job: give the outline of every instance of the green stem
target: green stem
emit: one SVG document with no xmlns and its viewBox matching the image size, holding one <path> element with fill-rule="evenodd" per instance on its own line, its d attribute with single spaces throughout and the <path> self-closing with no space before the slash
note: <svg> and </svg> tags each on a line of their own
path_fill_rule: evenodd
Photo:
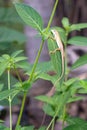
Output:
<svg viewBox="0 0 87 130">
<path fill-rule="evenodd" d="M 34 63 L 30 77 L 28 80 L 28 83 L 30 83 L 33 77 L 33 75 L 35 71 L 39 58 L 44 44 L 44 40 L 42 38 L 42 40 L 39 51 L 38 52 L 37 56 Z M 27 92 L 25 92 L 23 97 L 22 104 L 19 115 L 16 127 L 17 129 L 17 127 L 20 123 L 23 111 L 26 98 L 27 94 Z"/>
<path fill-rule="evenodd" d="M 52 13 L 48 23 L 47 30 L 49 29 L 53 19 L 57 6 L 58 2 L 58 0 L 56 0 L 54 7 L 52 11 Z"/>
<path fill-rule="evenodd" d="M 66 111 L 66 106 L 64 106 L 63 114 L 63 118 L 62 129 L 64 128 L 65 119 Z"/>
<path fill-rule="evenodd" d="M 11 97 L 10 95 L 8 101 L 9 99 L 9 109 L 10 121 L 10 130 L 12 130 L 12 110 L 11 103 L 12 99 L 11 101 Z M 10 87 L 10 70 L 8 70 L 8 90 L 12 89 Z"/>
<path fill-rule="evenodd" d="M 46 130 L 49 130 L 50 127 L 54 121 L 59 112 L 60 108 L 58 108 L 53 118 L 48 126 Z"/>
<path fill-rule="evenodd" d="M 18 77 L 19 82 L 21 83 L 21 87 L 23 85 L 22 80 L 21 78 L 15 65 L 14 64 L 14 69 Z"/>
<path fill-rule="evenodd" d="M 52 124 L 52 130 L 54 130 L 55 120 L 54 120 Z"/>
<path fill-rule="evenodd" d="M 24 95 L 22 102 L 22 106 L 21 107 L 20 112 L 16 126 L 16 129 L 17 127 L 20 123 L 23 111 L 25 103 L 27 92 L 25 92 Z"/>
<path fill-rule="evenodd" d="M 34 73 L 39 59 L 43 46 L 44 42 L 43 38 L 42 41 L 40 45 L 40 49 L 39 50 L 36 58 L 34 63 L 30 77 L 28 80 L 29 83 L 32 79 L 33 77 L 33 75 Z"/>
</svg>

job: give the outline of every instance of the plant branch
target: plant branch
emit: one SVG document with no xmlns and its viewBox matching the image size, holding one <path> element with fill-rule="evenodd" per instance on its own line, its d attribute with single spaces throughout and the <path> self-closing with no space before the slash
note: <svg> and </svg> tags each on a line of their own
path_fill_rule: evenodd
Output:
<svg viewBox="0 0 87 130">
<path fill-rule="evenodd" d="M 42 40 L 39 51 L 38 52 L 37 56 L 34 63 L 30 77 L 28 80 L 29 84 L 31 80 L 32 80 L 33 76 L 34 73 L 39 59 L 43 46 L 44 42 L 43 38 Z"/>
<path fill-rule="evenodd" d="M 11 97 L 10 95 L 8 101 L 9 99 L 9 109 L 10 121 L 10 130 L 12 130 L 12 112 L 11 103 L 12 99 L 11 101 Z M 10 87 L 10 70 L 8 68 L 8 90 L 12 89 Z"/>
<path fill-rule="evenodd" d="M 25 103 L 27 92 L 25 92 L 23 97 L 22 104 L 20 111 L 20 112 L 16 126 L 16 129 L 17 127 L 20 123 L 23 111 Z"/>
<path fill-rule="evenodd" d="M 39 58 L 44 44 L 44 40 L 42 38 L 42 40 L 39 51 L 38 52 L 37 56 L 34 63 L 30 77 L 28 80 L 28 83 L 30 83 L 33 77 L 33 75 L 35 71 Z M 17 127 L 20 123 L 23 111 L 26 98 L 28 90 L 27 92 L 25 92 L 23 97 L 22 104 L 20 111 L 20 112 L 17 123 L 16 127 L 17 129 Z"/>
<path fill-rule="evenodd" d="M 53 19 L 57 6 L 58 2 L 58 0 L 56 0 L 54 7 L 52 11 L 52 13 L 47 26 L 47 31 L 49 29 Z"/>
</svg>

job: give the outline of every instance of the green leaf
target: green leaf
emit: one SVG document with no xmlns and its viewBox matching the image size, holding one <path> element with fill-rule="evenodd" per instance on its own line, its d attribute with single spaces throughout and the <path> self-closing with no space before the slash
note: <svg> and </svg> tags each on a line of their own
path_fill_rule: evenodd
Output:
<svg viewBox="0 0 87 130">
<path fill-rule="evenodd" d="M 0 76 L 3 74 L 7 67 L 9 62 L 7 61 L 3 61 L 5 62 L 1 62 L 0 65 Z"/>
<path fill-rule="evenodd" d="M 25 4 L 15 3 L 15 7 L 18 13 L 25 23 L 30 26 L 40 31 L 43 29 L 43 22 L 41 16 L 35 11 L 37 10 L 35 10 L 31 7 Z"/>
<path fill-rule="evenodd" d="M 51 61 L 46 61 L 48 62 L 41 62 L 37 64 L 36 72 L 40 72 L 43 73 L 44 72 L 55 71 L 53 66 L 52 65 Z M 30 64 L 26 66 L 26 70 L 28 71 L 28 74 L 30 74 L 33 66 L 33 64 Z M 23 64 L 24 64 L 24 63 L 23 62 Z M 24 67 L 25 67 L 25 66 L 24 65 Z"/>
<path fill-rule="evenodd" d="M 62 130 L 87 130 L 87 123 L 83 124 L 77 124 L 68 126 Z"/>
<path fill-rule="evenodd" d="M 10 89 L 12 90 L 7 90 L 0 92 L 0 101 L 5 99 L 9 97 L 7 96 L 12 96 L 17 94 L 19 91 L 20 90 L 14 89 Z"/>
<path fill-rule="evenodd" d="M 87 28 L 87 23 L 80 23 L 78 24 L 74 24 L 70 26 L 70 31 L 79 30 Z"/>
<path fill-rule="evenodd" d="M 3 130 L 10 130 L 10 128 L 6 128 Z"/>
<path fill-rule="evenodd" d="M 0 83 L 0 92 L 3 88 L 4 84 L 2 83 Z"/>
<path fill-rule="evenodd" d="M 9 130 L 9 128 L 5 126 L 1 123 L 0 124 L 0 130 Z"/>
<path fill-rule="evenodd" d="M 37 130 L 46 130 L 46 127 L 44 125 L 43 127 L 41 127 Z"/>
<path fill-rule="evenodd" d="M 4 120 L 0 120 L 0 123 L 4 123 Z"/>
<path fill-rule="evenodd" d="M 78 97 L 74 96 L 76 97 L 71 97 L 68 101 L 67 103 L 70 103 L 78 101 L 84 99 L 84 97 L 80 96 Z"/>
<path fill-rule="evenodd" d="M 68 120 L 67 120 L 70 125 L 64 128 L 63 130 L 87 130 L 87 122 L 85 120 L 78 118 L 68 118 Z"/>
<path fill-rule="evenodd" d="M 87 89 L 87 80 L 80 80 L 80 84 L 86 91 Z"/>
<path fill-rule="evenodd" d="M 21 61 L 28 59 L 26 58 L 28 57 L 21 56 L 20 57 L 16 57 L 15 59 L 15 63 Z"/>
<path fill-rule="evenodd" d="M 65 17 L 62 19 L 62 24 L 63 26 L 66 30 L 69 29 L 69 19 Z"/>
<path fill-rule="evenodd" d="M 78 94 L 87 94 L 87 90 L 82 88 L 81 87 L 78 91 Z"/>
<path fill-rule="evenodd" d="M 48 104 L 44 104 L 43 109 L 46 114 L 52 116 L 53 117 L 55 113 L 54 110 L 52 106 Z"/>
<path fill-rule="evenodd" d="M 55 71 L 58 75 L 59 78 L 62 72 L 62 65 L 61 52 L 60 51 L 56 51 L 55 53 L 50 54 L 52 64 L 53 64 Z M 49 54 L 52 50 L 53 52 L 57 47 L 58 49 L 57 43 L 51 39 L 48 39 L 48 44 Z"/>
<path fill-rule="evenodd" d="M 73 64 L 71 70 L 72 68 L 72 70 L 77 68 L 83 65 L 87 64 L 87 54 L 86 54 L 82 56 Z"/>
<path fill-rule="evenodd" d="M 12 96 L 16 96 L 12 99 L 12 106 L 14 106 L 20 104 L 21 101 L 20 100 L 17 96 L 19 96 L 18 93 L 14 93 L 17 94 L 17 96 L 13 95 Z M 2 101 L 0 101 L 0 105 L 4 106 L 5 107 L 9 106 L 9 103 L 7 99 L 4 99 Z"/>
<path fill-rule="evenodd" d="M 19 50 L 17 51 L 12 53 L 11 56 L 12 57 L 14 58 L 23 52 L 23 50 Z"/>
<path fill-rule="evenodd" d="M 34 130 L 34 126 L 25 126 L 27 127 L 22 127 L 21 130 Z"/>
<path fill-rule="evenodd" d="M 26 36 L 22 33 L 15 30 L 4 27 L 0 27 L 0 37 L 1 35 L 0 40 L 0 44 L 5 43 L 6 42 L 8 46 L 8 43 L 16 42 L 20 43 L 24 43 L 26 40 Z"/>
<path fill-rule="evenodd" d="M 50 81 L 53 83 L 55 83 L 56 80 L 54 76 L 49 75 L 46 73 L 38 73 L 40 74 L 36 77 L 38 78 Z"/>
<path fill-rule="evenodd" d="M 54 105 L 54 101 L 53 98 L 46 96 L 42 95 L 40 96 L 36 96 L 35 99 L 42 101 L 51 105 Z"/>
<path fill-rule="evenodd" d="M 70 86 L 71 85 L 79 79 L 77 78 L 72 78 L 63 83 L 67 86 Z"/>
<path fill-rule="evenodd" d="M 73 37 L 68 40 L 68 44 L 71 44 L 79 46 L 87 46 L 87 37 L 80 36 L 76 36 L 74 37 Z"/>
<path fill-rule="evenodd" d="M 78 124 L 87 123 L 86 121 L 80 118 L 76 117 L 68 117 L 66 121 L 69 123 L 67 124 L 73 125 L 74 124 Z"/>
<path fill-rule="evenodd" d="M 15 25 L 19 24 L 23 24 L 22 20 L 21 20 L 16 11 L 15 8 L 11 7 L 6 8 L 4 7 L 0 7 L 0 23 L 4 24 L 4 25 L 8 23 L 9 24 L 17 24 Z"/>
</svg>

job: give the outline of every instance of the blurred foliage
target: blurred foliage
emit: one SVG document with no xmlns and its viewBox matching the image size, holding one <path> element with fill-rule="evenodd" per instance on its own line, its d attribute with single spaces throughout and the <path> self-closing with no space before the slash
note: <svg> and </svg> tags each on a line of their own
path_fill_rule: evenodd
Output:
<svg viewBox="0 0 87 130">
<path fill-rule="evenodd" d="M 10 54 L 14 51 L 20 49 L 24 49 L 24 44 L 19 44 L 21 43 L 25 43 L 26 39 L 25 35 L 23 33 L 23 23 L 19 17 L 15 9 L 12 4 L 9 0 L 0 0 L 0 54 L 8 53 Z"/>
<path fill-rule="evenodd" d="M 23 27 L 24 23 L 23 22 L 18 15 L 15 9 L 10 0 L 0 0 L 0 55 L 5 54 L 10 54 L 15 51 L 21 49 L 25 50 L 24 49 L 24 44 L 26 41 L 26 37 L 23 32 Z M 7 89 L 7 73 L 6 73 L 2 75 L 0 79 L 0 82 L 2 86 L 0 86 L 0 88 L 3 88 L 4 85 L 4 90 Z M 13 76 L 12 75 L 11 82 L 11 87 L 13 83 L 14 85 L 18 80 Z M 8 100 L 6 103 L 5 100 L 2 101 L 4 102 L 0 101 L 1 106 L 2 105 L 6 105 L 8 104 Z M 13 104 L 17 103 L 16 104 L 19 102 L 17 98 L 16 100 L 14 100 Z M 2 71 L 2 69 L 0 66 L 0 71 Z M 3 83 L 5 84 L 2 84 Z"/>
</svg>

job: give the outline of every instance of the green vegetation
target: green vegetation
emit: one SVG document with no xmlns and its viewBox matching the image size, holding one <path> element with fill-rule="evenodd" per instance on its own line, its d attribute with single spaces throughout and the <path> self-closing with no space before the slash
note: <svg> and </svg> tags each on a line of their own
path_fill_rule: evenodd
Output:
<svg viewBox="0 0 87 130">
<path fill-rule="evenodd" d="M 31 7 L 21 3 L 14 3 L 14 5 L 19 15 L 27 25 L 37 30 L 37 34 L 41 36 L 42 42 L 41 42 L 39 50 L 34 63 L 32 65 L 28 63 L 27 64 L 26 57 L 22 55 L 21 56 L 22 50 L 20 50 L 13 52 L 9 55 L 10 54 L 5 54 L 1 55 L 0 60 L 0 76 L 2 77 L 4 73 L 7 74 L 7 85 L 4 90 L 4 82 L 0 84 L 0 100 L 6 100 L 9 102 L 10 122 L 10 128 L 5 127 L 1 122 L 0 126 L 0 130 L 12 130 L 12 114 L 11 110 L 13 102 L 13 99 L 17 98 L 17 94 L 23 93 L 23 99 L 21 108 L 17 123 L 15 130 L 35 130 L 34 126 L 21 127 L 20 124 L 21 119 L 27 94 L 33 83 L 37 80 L 41 78 L 42 79 L 50 81 L 53 83 L 53 89 L 55 86 L 55 92 L 54 90 L 50 97 L 50 91 L 48 95 L 42 95 L 35 97 L 35 98 L 44 102 L 45 103 L 43 109 L 45 113 L 53 117 L 50 123 L 47 127 L 42 127 L 37 130 L 50 130 L 48 129 L 54 130 L 54 126 L 57 121 L 62 121 L 62 130 L 86 130 L 87 128 L 87 122 L 79 118 L 75 118 L 71 117 L 67 114 L 67 106 L 69 103 L 77 101 L 83 99 L 83 97 L 75 95 L 78 94 L 86 94 L 87 92 L 87 80 L 81 80 L 77 78 L 74 78 L 68 79 L 68 77 L 71 71 L 85 64 L 87 64 L 87 54 L 86 54 L 78 59 L 71 67 L 72 68 L 68 68 L 67 61 L 67 53 L 66 49 L 68 44 L 78 45 L 79 46 L 84 45 L 82 46 L 87 46 L 87 39 L 86 37 L 78 36 L 73 37 L 69 39 L 69 35 L 72 31 L 76 30 L 80 31 L 82 29 L 87 28 L 87 24 L 85 23 L 77 24 L 73 24 L 73 25 L 70 23 L 68 18 L 64 18 L 62 19 L 62 23 L 63 27 L 50 27 L 53 19 L 58 2 L 58 0 L 56 0 L 50 19 L 46 28 L 43 27 L 44 23 L 41 16 L 38 13 L 38 12 Z M 0 27 L 3 33 L 1 34 L 3 34 L 0 38 L 0 43 L 6 43 L 6 45 L 9 41 L 11 43 L 14 41 L 18 41 L 18 43 L 21 43 L 25 41 L 25 36 L 24 38 L 22 33 L 21 35 L 20 33 L 10 29 Z M 48 48 L 51 60 L 47 62 L 39 63 L 38 62 L 43 46 L 45 41 L 47 41 Z M 55 39 L 52 33 L 52 30 L 56 30 L 59 34 L 64 47 L 64 64 L 62 65 L 62 55 L 61 50 L 58 51 L 58 47 L 60 49 L 60 48 L 57 43 L 57 38 Z M 18 68 L 22 68 L 27 75 L 29 75 L 29 79 L 23 82 L 22 81 L 18 71 Z M 19 79 L 14 82 L 11 81 L 12 74 L 10 72 L 13 70 L 17 74 L 18 78 Z M 46 73 L 50 71 L 54 71 L 55 75 L 54 76 L 48 75 L 50 74 Z M 11 33 L 11 37 L 7 36 L 10 32 Z M 65 123 L 67 123 L 67 125 L 65 128 Z M 63 71 L 63 67 L 61 67 L 64 66 L 64 73 Z"/>
</svg>

